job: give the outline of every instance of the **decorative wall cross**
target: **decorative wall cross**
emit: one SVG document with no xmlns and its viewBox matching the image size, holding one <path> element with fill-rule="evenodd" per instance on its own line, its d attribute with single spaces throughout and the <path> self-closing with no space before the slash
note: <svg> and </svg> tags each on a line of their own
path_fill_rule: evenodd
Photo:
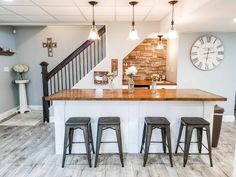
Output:
<svg viewBox="0 0 236 177">
<path fill-rule="evenodd" d="M 53 48 L 57 48 L 57 43 L 56 42 L 52 42 L 52 38 L 47 38 L 47 42 L 43 42 L 43 48 L 47 48 L 48 50 L 48 57 L 53 57 Z"/>
</svg>

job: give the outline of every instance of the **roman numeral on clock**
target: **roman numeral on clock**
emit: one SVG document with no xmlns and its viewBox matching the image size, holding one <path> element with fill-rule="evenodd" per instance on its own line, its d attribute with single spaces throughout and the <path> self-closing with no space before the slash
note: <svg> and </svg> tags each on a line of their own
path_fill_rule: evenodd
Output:
<svg viewBox="0 0 236 177">
<path fill-rule="evenodd" d="M 191 55 L 197 55 L 197 52 L 192 52 Z"/>
<path fill-rule="evenodd" d="M 218 55 L 224 55 L 224 51 L 218 51 Z"/>
<path fill-rule="evenodd" d="M 204 63 L 200 62 L 197 67 L 201 69 L 203 64 Z"/>
<path fill-rule="evenodd" d="M 205 70 L 209 70 L 209 67 L 207 63 L 205 63 Z"/>
<path fill-rule="evenodd" d="M 202 43 L 200 44 L 204 44 L 204 42 L 203 38 L 201 38 L 198 40 Z"/>
<path fill-rule="evenodd" d="M 219 44 L 221 45 L 217 46 L 218 49 L 222 47 L 223 45 L 224 44 Z"/>
<path fill-rule="evenodd" d="M 199 58 L 198 57 L 193 59 L 192 60 L 192 61 L 195 65 L 199 60 Z"/>
<path fill-rule="evenodd" d="M 222 59 L 217 57 L 216 59 L 219 63 L 220 61 L 221 63 Z"/>
<path fill-rule="evenodd" d="M 207 42 L 210 43 L 211 41 L 211 36 L 207 36 L 206 39 L 207 37 Z"/>
</svg>

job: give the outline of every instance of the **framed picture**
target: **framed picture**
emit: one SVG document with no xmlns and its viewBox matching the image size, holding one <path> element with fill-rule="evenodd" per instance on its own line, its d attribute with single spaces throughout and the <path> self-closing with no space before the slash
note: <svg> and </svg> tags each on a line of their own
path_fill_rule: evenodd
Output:
<svg viewBox="0 0 236 177">
<path fill-rule="evenodd" d="M 108 76 L 107 78 L 108 71 L 94 71 L 94 84 L 108 84 Z"/>
<path fill-rule="evenodd" d="M 119 75 L 118 74 L 118 59 L 111 59 L 111 72 L 114 73 L 115 76 Z"/>
</svg>

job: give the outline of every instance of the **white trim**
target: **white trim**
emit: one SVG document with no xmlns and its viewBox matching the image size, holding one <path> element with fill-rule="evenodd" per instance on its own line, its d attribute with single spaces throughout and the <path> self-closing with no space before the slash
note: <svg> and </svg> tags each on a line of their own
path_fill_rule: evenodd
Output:
<svg viewBox="0 0 236 177">
<path fill-rule="evenodd" d="M 223 122 L 235 122 L 235 116 L 233 115 L 224 115 L 223 118 Z"/>
<path fill-rule="evenodd" d="M 29 108 L 33 111 L 42 111 L 43 110 L 42 105 L 29 105 Z"/>
<path fill-rule="evenodd" d="M 16 113 L 16 112 L 19 108 L 19 106 L 16 107 L 11 109 L 1 114 L 0 115 L 0 120 L 2 120 L 6 118 L 11 116 L 12 115 Z"/>
</svg>

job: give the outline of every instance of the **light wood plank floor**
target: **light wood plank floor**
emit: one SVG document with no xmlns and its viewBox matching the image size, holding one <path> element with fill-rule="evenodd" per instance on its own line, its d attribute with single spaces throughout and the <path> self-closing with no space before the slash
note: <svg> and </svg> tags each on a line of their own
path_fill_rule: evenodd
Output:
<svg viewBox="0 0 236 177">
<path fill-rule="evenodd" d="M 66 165 L 64 169 L 61 168 L 61 155 L 55 155 L 54 148 L 54 128 L 53 124 L 44 124 L 42 123 L 35 126 L 0 126 L 0 176 L 3 177 L 231 177 L 233 170 L 234 146 L 236 139 L 236 125 L 232 123 L 224 123 L 220 141 L 219 147 L 213 150 L 213 157 L 214 167 L 209 167 L 209 163 L 208 156 L 191 156 L 186 168 L 182 167 L 183 158 L 179 155 L 173 157 L 174 165 L 173 169 L 169 166 L 169 160 L 167 155 L 150 155 L 147 166 L 144 168 L 142 165 L 143 156 L 138 154 L 130 155 L 125 154 L 125 166 L 123 169 L 120 165 L 118 156 L 104 155 L 100 157 L 99 168 L 88 168 L 86 156 L 68 156 L 66 160 Z"/>
</svg>

